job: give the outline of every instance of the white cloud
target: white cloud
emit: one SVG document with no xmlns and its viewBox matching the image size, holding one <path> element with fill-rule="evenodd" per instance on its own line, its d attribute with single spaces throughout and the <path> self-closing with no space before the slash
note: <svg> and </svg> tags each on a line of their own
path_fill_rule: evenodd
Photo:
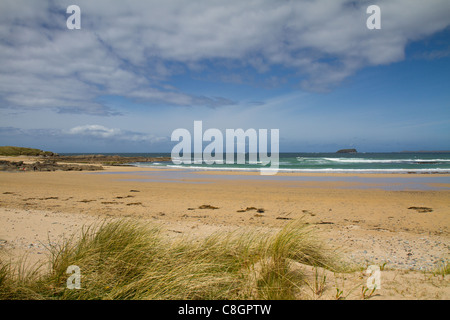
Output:
<svg viewBox="0 0 450 320">
<path fill-rule="evenodd" d="M 196 96 L 173 86 L 171 77 L 187 71 L 200 72 L 212 67 L 229 65 L 229 75 L 239 73 L 240 68 L 249 66 L 261 73 L 269 72 L 272 66 L 281 66 L 293 72 L 303 90 L 325 90 L 337 85 L 360 69 L 369 66 L 392 63 L 404 59 L 405 46 L 410 42 L 442 30 L 450 25 L 450 2 L 446 0 L 406 0 L 352 1 L 348 0 L 290 1 L 257 0 L 201 1 L 172 0 L 168 1 L 76 1 L 81 10 L 82 30 L 67 30 L 65 23 L 67 16 L 65 10 L 73 1 L 22 1 L 2 0 L 0 4 L 0 95 L 4 107 L 25 108 L 52 108 L 60 112 L 79 112 L 97 115 L 114 115 L 114 110 L 99 102 L 99 96 L 116 95 L 150 104 L 222 106 L 235 103 L 225 97 Z M 382 30 L 366 29 L 366 7 L 370 4 L 379 4 L 382 12 Z M 242 81 L 241 77 L 231 77 L 226 73 L 217 78 Z"/>
<path fill-rule="evenodd" d="M 100 125 L 83 125 L 70 128 L 66 133 L 70 135 L 84 136 L 88 137 L 104 139 L 112 139 L 121 141 L 140 142 L 158 143 L 159 142 L 167 141 L 169 139 L 166 137 L 159 137 L 152 134 L 148 134 L 146 133 L 129 131 L 116 128 L 108 128 L 104 126 Z"/>
<path fill-rule="evenodd" d="M 82 126 L 78 126 L 73 128 L 68 131 L 71 134 L 75 134 L 93 136 L 98 137 L 107 138 L 119 135 L 122 131 L 119 129 L 110 129 L 100 125 L 86 125 Z"/>
</svg>

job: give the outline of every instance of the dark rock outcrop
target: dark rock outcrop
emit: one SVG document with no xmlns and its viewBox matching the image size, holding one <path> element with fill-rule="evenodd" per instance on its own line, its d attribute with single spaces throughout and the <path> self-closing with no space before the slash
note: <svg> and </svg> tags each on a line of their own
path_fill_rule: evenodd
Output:
<svg viewBox="0 0 450 320">
<path fill-rule="evenodd" d="M 129 157 L 114 155 L 103 155 L 100 154 L 96 155 L 72 155 L 68 156 L 60 155 L 53 158 L 59 162 L 63 162 L 84 163 L 110 165 L 120 165 L 137 162 L 158 162 L 171 161 L 171 157 L 139 157 L 141 156 L 133 157 Z"/>
<path fill-rule="evenodd" d="M 42 162 L 26 163 L 22 161 L 16 161 L 18 162 L 10 161 L 0 160 L 0 171 L 55 171 L 59 170 L 62 171 L 92 171 L 103 170 L 103 167 L 98 165 L 88 165 L 66 164 L 59 164 L 52 160 L 46 160 Z"/>
</svg>

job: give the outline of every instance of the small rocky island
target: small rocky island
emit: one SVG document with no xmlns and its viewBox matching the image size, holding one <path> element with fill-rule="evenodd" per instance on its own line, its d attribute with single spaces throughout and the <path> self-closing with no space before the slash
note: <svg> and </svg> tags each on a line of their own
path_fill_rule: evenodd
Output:
<svg viewBox="0 0 450 320">
<path fill-rule="evenodd" d="M 343 149 L 339 150 L 335 153 L 351 153 L 349 154 L 357 153 L 357 150 L 355 149 Z"/>
</svg>

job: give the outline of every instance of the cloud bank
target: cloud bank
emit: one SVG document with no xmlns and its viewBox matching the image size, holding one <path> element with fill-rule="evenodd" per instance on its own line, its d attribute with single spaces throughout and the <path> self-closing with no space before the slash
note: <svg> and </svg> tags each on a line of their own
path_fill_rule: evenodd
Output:
<svg viewBox="0 0 450 320">
<path fill-rule="evenodd" d="M 265 75 L 275 68 L 286 70 L 285 76 L 294 77 L 299 90 L 325 91 L 338 85 L 362 68 L 402 61 L 406 44 L 447 28 L 450 24 L 450 2 L 446 0 L 412 0 L 358 1 L 344 0 L 292 1 L 254 0 L 244 1 L 230 0 L 188 1 L 182 0 L 160 1 L 76 1 L 81 10 L 81 30 L 67 30 L 66 25 L 66 9 L 74 1 L 35 1 L 1 0 L 0 6 L 0 108 L 47 108 L 64 113 L 81 113 L 104 116 L 121 114 L 101 100 L 106 96 L 117 96 L 150 106 L 198 106 L 219 107 L 237 103 L 230 98 L 194 94 L 173 85 L 173 78 L 187 73 L 200 74 L 213 70 L 219 79 L 242 82 L 241 78 L 232 77 L 244 68 Z M 366 7 L 372 4 L 380 5 L 382 15 L 382 30 L 368 30 L 366 26 Z M 86 128 L 78 128 L 93 134 L 114 134 L 100 128 Z"/>
<path fill-rule="evenodd" d="M 138 132 L 124 130 L 116 128 L 108 128 L 104 126 L 100 125 L 84 125 L 80 126 L 77 126 L 66 131 L 61 133 L 72 135 L 81 136 L 91 138 L 108 139 L 113 140 L 135 142 L 143 142 L 151 144 L 156 143 L 167 141 L 169 139 L 166 137 L 160 137 L 150 134 Z"/>
</svg>

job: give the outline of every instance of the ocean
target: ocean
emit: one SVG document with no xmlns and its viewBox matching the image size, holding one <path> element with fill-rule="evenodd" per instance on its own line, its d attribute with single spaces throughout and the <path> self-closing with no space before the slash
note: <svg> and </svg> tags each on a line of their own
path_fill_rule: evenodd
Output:
<svg viewBox="0 0 450 320">
<path fill-rule="evenodd" d="M 450 153 L 426 153 L 418 152 L 416 153 L 357 153 L 353 154 L 341 153 L 279 153 L 279 172 L 343 173 L 450 173 Z M 209 165 L 204 163 L 200 164 L 175 164 L 171 161 L 143 162 L 132 163 L 130 164 L 139 167 L 155 167 L 182 168 L 194 170 L 257 171 L 262 167 L 261 162 L 249 163 L 247 154 L 245 164 L 226 164 L 225 161 Z M 107 155 L 133 156 L 154 157 L 170 157 L 170 153 L 103 153 Z M 67 155 L 77 155 L 72 153 Z"/>
</svg>

